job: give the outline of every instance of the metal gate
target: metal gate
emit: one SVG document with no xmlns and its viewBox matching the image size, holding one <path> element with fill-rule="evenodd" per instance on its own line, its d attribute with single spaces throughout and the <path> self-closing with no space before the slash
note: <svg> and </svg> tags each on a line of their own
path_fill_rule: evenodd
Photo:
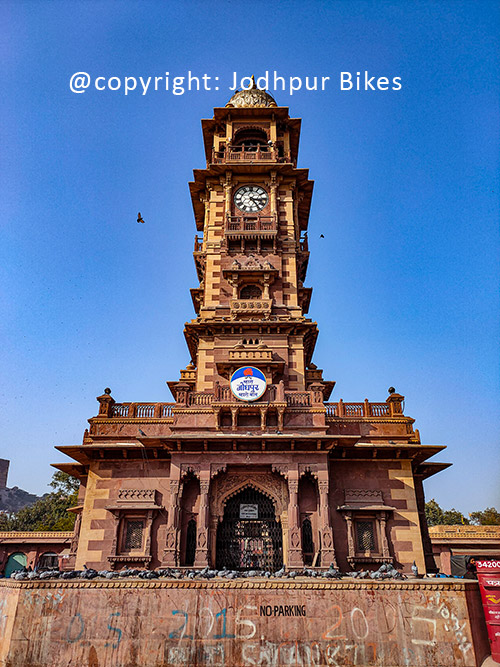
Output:
<svg viewBox="0 0 500 667">
<path fill-rule="evenodd" d="M 217 532 L 216 555 L 216 565 L 218 569 L 226 568 L 236 570 L 264 570 L 273 572 L 281 568 L 283 563 L 282 544 L 282 531 L 280 522 L 276 520 L 273 502 L 267 496 L 248 486 L 226 502 L 223 521 L 219 524 Z"/>
</svg>

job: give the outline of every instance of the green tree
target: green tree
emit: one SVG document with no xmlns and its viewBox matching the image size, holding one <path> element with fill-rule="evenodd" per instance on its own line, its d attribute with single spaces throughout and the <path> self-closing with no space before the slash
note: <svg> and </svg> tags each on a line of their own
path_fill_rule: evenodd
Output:
<svg viewBox="0 0 500 667">
<path fill-rule="evenodd" d="M 432 499 L 425 504 L 425 514 L 428 526 L 443 525 L 443 516 L 444 514 L 442 509 L 436 501 Z"/>
<path fill-rule="evenodd" d="M 500 512 L 493 507 L 489 507 L 482 511 L 473 512 L 469 515 L 471 520 L 471 523 L 475 525 L 500 525 Z"/>
<path fill-rule="evenodd" d="M 433 498 L 425 504 L 425 513 L 428 525 L 430 526 L 439 525 L 451 525 L 468 524 L 471 522 L 462 513 L 454 508 L 450 510 L 443 510 Z"/>
<path fill-rule="evenodd" d="M 41 531 L 45 530 L 64 531 L 73 530 L 75 517 L 72 513 L 68 513 L 67 509 L 75 505 L 77 501 L 79 484 L 78 480 L 63 472 L 55 472 L 49 485 L 55 490 L 51 493 L 46 494 L 43 498 L 13 514 L 0 516 L 0 530 Z"/>
</svg>

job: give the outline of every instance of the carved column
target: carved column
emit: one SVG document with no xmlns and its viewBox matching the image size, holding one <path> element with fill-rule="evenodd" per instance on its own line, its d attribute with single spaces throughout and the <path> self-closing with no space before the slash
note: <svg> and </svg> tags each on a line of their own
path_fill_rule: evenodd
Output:
<svg viewBox="0 0 500 667">
<path fill-rule="evenodd" d="M 273 217 L 276 216 L 277 218 L 278 211 L 278 207 L 277 194 L 278 184 L 276 176 L 276 172 L 271 172 L 270 191 L 270 199 L 271 213 Z"/>
<path fill-rule="evenodd" d="M 215 568 L 216 564 L 216 551 L 217 533 L 220 517 L 216 516 L 212 516 L 210 520 L 209 545 L 210 543 L 209 556 L 209 560 L 211 567 Z"/>
<path fill-rule="evenodd" d="M 170 479 L 170 508 L 168 514 L 168 519 L 166 533 L 166 545 L 164 549 L 162 565 L 167 566 L 175 566 L 179 564 L 178 541 L 179 520 L 180 508 L 179 503 L 180 479 Z"/>
<path fill-rule="evenodd" d="M 232 407 L 231 409 L 232 429 L 232 430 L 236 430 L 237 426 L 238 408 L 236 407 Z"/>
<path fill-rule="evenodd" d="M 227 214 L 229 214 L 231 210 L 231 204 L 232 182 L 232 175 L 230 171 L 226 171 L 225 178 L 222 182 L 224 187 L 225 195 L 225 209 Z"/>
<path fill-rule="evenodd" d="M 299 524 L 298 491 L 298 479 L 289 479 L 288 482 L 289 495 L 288 516 L 289 527 L 288 530 L 288 568 L 303 567 L 303 561 L 301 543 L 301 536 Z"/>
<path fill-rule="evenodd" d="M 73 535 L 71 542 L 70 551 L 70 557 L 76 557 L 78 546 L 81 526 L 82 514 L 82 509 L 80 509 L 76 512 L 76 516 Z"/>
<path fill-rule="evenodd" d="M 114 526 L 114 534 L 110 552 L 110 555 L 114 556 L 118 555 L 120 534 L 120 516 L 118 512 L 113 512 Z"/>
<path fill-rule="evenodd" d="M 381 512 L 380 517 L 380 532 L 382 547 L 382 554 L 385 559 L 390 557 L 389 547 L 387 537 L 386 526 L 387 516 L 386 512 Z"/>
<path fill-rule="evenodd" d="M 283 427 L 284 419 L 285 408 L 283 407 L 279 407 L 277 411 L 278 413 L 278 431 L 283 431 Z"/>
<path fill-rule="evenodd" d="M 337 567 L 333 536 L 333 530 L 331 524 L 328 499 L 329 483 L 329 479 L 320 479 L 318 483 L 320 498 L 321 536 L 321 566 L 328 566 L 332 563 Z"/>
<path fill-rule="evenodd" d="M 209 524 L 208 507 L 208 495 L 210 483 L 210 479 L 200 479 L 200 505 L 197 530 L 197 538 L 196 553 L 194 565 L 197 567 L 204 567 L 208 565 L 208 547 L 209 543 L 208 528 Z"/>
<path fill-rule="evenodd" d="M 262 431 L 265 431 L 266 427 L 266 422 L 267 408 L 265 407 L 260 407 L 261 428 Z"/>
<path fill-rule="evenodd" d="M 351 512 L 346 512 L 345 517 L 347 528 L 348 554 L 348 560 L 352 567 L 354 565 L 355 555 L 354 532 Z"/>
</svg>

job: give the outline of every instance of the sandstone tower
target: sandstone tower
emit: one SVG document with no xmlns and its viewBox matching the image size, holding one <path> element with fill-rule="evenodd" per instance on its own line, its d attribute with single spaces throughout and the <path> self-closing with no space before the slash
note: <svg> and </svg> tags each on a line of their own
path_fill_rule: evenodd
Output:
<svg viewBox="0 0 500 667">
<path fill-rule="evenodd" d="M 206 169 L 196 169 L 190 189 L 197 232 L 193 252 L 199 284 L 190 290 L 196 315 L 184 328 L 189 355 L 177 381 L 168 382 L 175 403 L 116 402 L 108 389 L 99 398 L 99 414 L 90 420 L 81 445 L 58 447 L 76 462 L 56 466 L 81 478 L 80 504 L 71 557 L 76 567 L 106 568 L 176 566 L 211 566 L 275 571 L 283 565 L 290 567 L 336 565 L 342 569 L 376 567 L 388 560 L 407 572 L 415 559 L 421 573 L 434 566 L 424 516 L 423 480 L 446 466 L 426 461 L 443 447 L 423 445 L 403 407 L 404 397 L 392 390 L 384 402 L 329 402 L 334 385 L 313 362 L 318 325 L 307 316 L 312 289 L 305 285 L 309 256 L 307 234 L 313 185 L 306 169 L 296 167 L 301 123 L 267 93 L 255 88 L 236 93 L 225 107 L 215 108 L 213 118 L 202 121 Z"/>
</svg>

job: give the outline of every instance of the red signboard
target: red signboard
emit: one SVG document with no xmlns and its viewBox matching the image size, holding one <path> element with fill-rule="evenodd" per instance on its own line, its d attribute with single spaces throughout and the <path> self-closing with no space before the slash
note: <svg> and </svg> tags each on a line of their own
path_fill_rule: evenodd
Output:
<svg viewBox="0 0 500 667">
<path fill-rule="evenodd" d="M 476 565 L 482 600 L 491 647 L 491 651 L 492 657 L 495 661 L 500 662 L 500 558 L 497 560 L 477 560 Z"/>
</svg>

